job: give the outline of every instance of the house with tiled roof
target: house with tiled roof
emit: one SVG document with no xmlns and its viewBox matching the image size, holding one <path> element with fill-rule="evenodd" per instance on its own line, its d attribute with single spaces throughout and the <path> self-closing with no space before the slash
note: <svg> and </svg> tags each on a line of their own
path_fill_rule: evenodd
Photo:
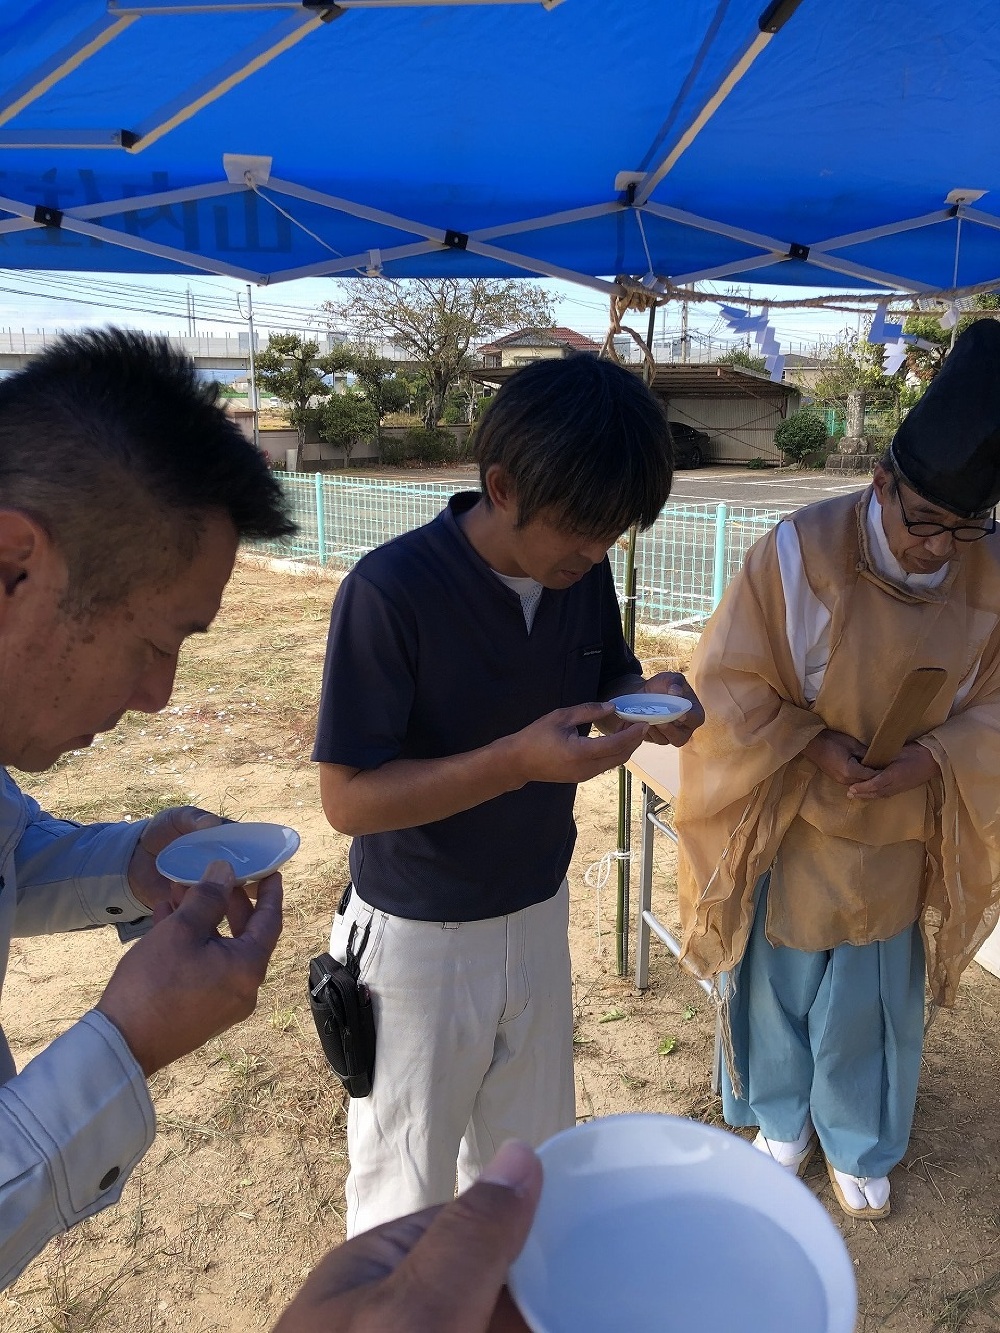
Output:
<svg viewBox="0 0 1000 1333">
<path fill-rule="evenodd" d="M 550 328 L 525 328 L 484 345 L 479 349 L 484 369 L 514 368 L 544 359 L 557 359 L 581 352 L 598 355 L 600 351 L 600 345 L 592 339 L 569 328 L 555 326 Z"/>
</svg>

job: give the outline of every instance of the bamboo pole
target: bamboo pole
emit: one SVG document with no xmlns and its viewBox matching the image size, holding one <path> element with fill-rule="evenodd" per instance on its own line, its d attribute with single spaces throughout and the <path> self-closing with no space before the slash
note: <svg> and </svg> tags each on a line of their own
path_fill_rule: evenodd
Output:
<svg viewBox="0 0 1000 1333">
<path fill-rule="evenodd" d="M 616 914 L 616 962 L 618 975 L 623 978 L 628 970 L 628 927 L 630 904 L 631 800 L 632 783 L 630 771 L 622 765 L 619 770 L 618 847 L 617 865 L 618 875 Z M 630 649 L 634 649 L 636 621 L 636 574 L 635 561 L 638 530 L 635 524 L 629 530 L 625 564 L 623 626 L 626 643 Z M 649 311 L 646 345 L 651 352 L 655 326 L 656 307 L 652 306 Z M 653 371 L 648 359 L 643 370 L 647 386 L 651 383 Z"/>
</svg>

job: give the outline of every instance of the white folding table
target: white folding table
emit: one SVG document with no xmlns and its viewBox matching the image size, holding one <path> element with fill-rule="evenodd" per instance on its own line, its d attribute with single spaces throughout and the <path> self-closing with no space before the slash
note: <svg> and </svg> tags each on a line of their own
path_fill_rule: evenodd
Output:
<svg viewBox="0 0 1000 1333">
<path fill-rule="evenodd" d="M 652 888 L 654 836 L 658 831 L 677 844 L 677 834 L 664 818 L 672 806 L 679 788 L 679 751 L 674 747 L 643 742 L 626 766 L 641 785 L 640 807 L 642 822 L 638 907 L 636 914 L 637 937 L 636 948 L 635 979 L 637 989 L 644 990 L 648 985 L 648 967 L 651 938 L 655 935 L 677 959 L 680 953 L 680 943 L 652 912 Z M 712 1075 L 712 1091 L 719 1092 L 721 1068 L 721 1035 L 717 1016 Z M 712 983 L 688 974 L 711 997 Z"/>
</svg>

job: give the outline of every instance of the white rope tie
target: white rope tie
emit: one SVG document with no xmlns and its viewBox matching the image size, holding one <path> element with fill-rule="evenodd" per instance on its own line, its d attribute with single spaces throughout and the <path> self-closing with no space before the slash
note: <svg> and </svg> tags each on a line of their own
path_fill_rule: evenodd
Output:
<svg viewBox="0 0 1000 1333">
<path fill-rule="evenodd" d="M 245 175 L 245 180 L 248 188 L 258 197 L 331 254 L 339 258 L 345 258 L 342 252 L 338 250 L 300 221 L 268 194 L 263 191 L 253 177 L 249 170 Z M 355 267 L 352 271 L 362 276 L 367 276 L 363 270 Z"/>
<path fill-rule="evenodd" d="M 587 886 L 596 890 L 597 904 L 596 915 L 597 957 L 603 953 L 602 912 L 601 907 L 601 891 L 605 886 L 610 876 L 612 864 L 618 861 L 633 861 L 635 853 L 618 850 L 610 850 L 605 852 L 599 860 L 591 864 L 584 874 L 584 881 Z"/>
</svg>

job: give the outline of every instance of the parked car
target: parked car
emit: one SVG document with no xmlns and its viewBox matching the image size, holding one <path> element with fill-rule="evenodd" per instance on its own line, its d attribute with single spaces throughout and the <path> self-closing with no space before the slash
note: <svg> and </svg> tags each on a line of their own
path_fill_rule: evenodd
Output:
<svg viewBox="0 0 1000 1333">
<path fill-rule="evenodd" d="M 675 466 L 697 468 L 702 465 L 710 440 L 709 434 L 684 423 L 670 422 L 670 428 L 675 454 Z"/>
</svg>

